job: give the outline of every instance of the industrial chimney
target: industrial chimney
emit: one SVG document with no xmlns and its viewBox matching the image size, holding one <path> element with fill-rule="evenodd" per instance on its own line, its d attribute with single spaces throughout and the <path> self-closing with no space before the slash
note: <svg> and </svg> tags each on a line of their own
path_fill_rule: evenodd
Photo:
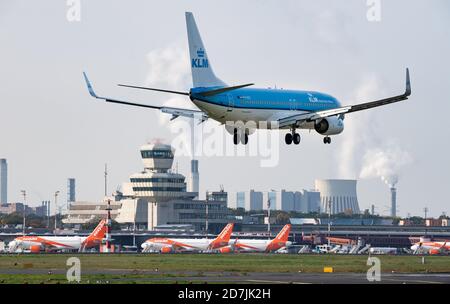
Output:
<svg viewBox="0 0 450 304">
<path fill-rule="evenodd" d="M 198 160 L 191 160 L 191 166 L 190 183 L 190 187 L 189 191 L 191 192 L 195 192 L 197 193 L 197 197 L 198 199 L 199 187 L 199 179 L 198 164 Z"/>
<path fill-rule="evenodd" d="M 390 188 L 391 194 L 391 217 L 396 217 L 396 208 L 397 210 L 396 201 L 396 190 L 395 186 L 393 186 Z"/>
</svg>

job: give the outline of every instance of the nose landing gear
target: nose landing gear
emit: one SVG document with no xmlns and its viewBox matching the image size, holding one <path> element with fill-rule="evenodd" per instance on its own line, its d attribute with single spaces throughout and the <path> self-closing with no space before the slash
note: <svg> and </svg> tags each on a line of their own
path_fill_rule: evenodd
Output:
<svg viewBox="0 0 450 304">
<path fill-rule="evenodd" d="M 331 138 L 329 136 L 325 136 L 323 140 L 324 144 L 331 144 Z"/>
</svg>

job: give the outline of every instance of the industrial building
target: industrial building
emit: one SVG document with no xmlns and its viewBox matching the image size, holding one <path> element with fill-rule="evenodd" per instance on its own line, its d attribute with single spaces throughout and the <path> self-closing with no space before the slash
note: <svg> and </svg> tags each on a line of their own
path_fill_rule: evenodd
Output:
<svg viewBox="0 0 450 304">
<path fill-rule="evenodd" d="M 4 203 L 0 204 L 0 214 L 22 213 L 24 212 L 24 209 L 27 215 L 34 214 L 40 216 L 46 216 L 47 214 L 47 208 L 44 204 L 43 202 L 41 206 L 31 207 L 27 206 L 22 203 Z"/>
<path fill-rule="evenodd" d="M 5 159 L 0 159 L 0 203 L 7 203 L 8 201 L 8 197 L 7 193 L 8 187 L 8 174 L 7 160 Z"/>
<path fill-rule="evenodd" d="M 117 191 L 113 196 L 100 202 L 75 202 L 70 204 L 69 209 L 63 222 L 67 224 L 82 224 L 96 217 L 105 215 L 107 200 L 111 200 L 112 218 L 121 224 L 145 225 L 149 230 L 153 230 L 158 226 L 172 224 L 192 224 L 197 231 L 205 229 L 207 218 L 210 231 L 221 230 L 228 220 L 227 193 L 223 191 L 207 193 L 207 200 L 198 200 L 198 161 L 191 162 L 191 175 L 189 189 L 195 191 L 187 191 L 188 187 L 185 181 L 185 176 L 171 171 L 174 157 L 174 149 L 169 145 L 158 143 L 143 145 L 140 150 L 144 167 L 143 171 L 131 175 L 128 182 L 123 183 L 121 191 Z"/>
<path fill-rule="evenodd" d="M 305 213 L 318 212 L 320 205 L 320 193 L 316 191 L 300 190 L 302 191 L 287 191 L 283 189 L 279 192 L 275 192 L 276 196 L 275 200 L 276 210 L 287 211 L 285 212 L 293 211 Z"/>
<path fill-rule="evenodd" d="M 320 192 L 321 206 L 321 211 L 327 213 L 333 214 L 344 213 L 349 213 L 356 214 L 360 213 L 359 205 L 358 203 L 356 187 L 357 181 L 355 180 L 325 179 L 327 180 L 315 180 L 315 187 L 316 191 Z"/>
<path fill-rule="evenodd" d="M 206 194 L 206 200 L 209 201 L 221 201 L 227 203 L 228 201 L 228 193 L 224 191 L 223 187 L 220 191 L 207 191 Z"/>
<path fill-rule="evenodd" d="M 318 212 L 320 208 L 320 193 L 314 190 L 288 191 L 283 189 L 280 191 L 276 191 L 262 192 L 253 190 L 247 191 L 240 191 L 236 193 L 236 201 L 229 204 L 229 208 L 243 208 L 247 211 L 267 210 L 270 202 L 270 210 L 293 211 L 306 213 L 313 212 Z"/>
<path fill-rule="evenodd" d="M 240 191 L 236 193 L 236 208 L 243 208 L 247 211 L 252 211 L 263 210 L 263 193 L 252 189 L 248 191 Z"/>
<path fill-rule="evenodd" d="M 77 201 L 76 200 L 76 183 L 75 178 L 68 178 L 67 181 L 67 201 L 68 203 Z"/>
</svg>

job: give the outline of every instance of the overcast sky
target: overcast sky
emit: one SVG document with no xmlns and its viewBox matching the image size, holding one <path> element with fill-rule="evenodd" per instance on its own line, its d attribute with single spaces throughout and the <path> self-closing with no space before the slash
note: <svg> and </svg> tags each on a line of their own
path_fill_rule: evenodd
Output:
<svg viewBox="0 0 450 304">
<path fill-rule="evenodd" d="M 141 1 L 81 0 L 81 22 L 68 22 L 66 1 L 38 1 L 0 0 L 0 158 L 7 158 L 9 165 L 9 200 L 20 201 L 20 190 L 25 189 L 34 205 L 43 200 L 52 199 L 54 191 L 60 190 L 65 199 L 67 177 L 77 178 L 77 200 L 100 200 L 103 194 L 103 163 L 109 166 L 109 187 L 111 191 L 142 168 L 138 147 L 154 138 L 162 138 L 168 143 L 177 137 L 166 118 L 156 111 L 97 102 L 88 95 L 81 73 L 86 70 L 99 94 L 159 105 L 165 104 L 192 107 L 188 99 L 116 87 L 117 83 L 156 85 L 177 90 L 187 90 L 191 85 L 184 11 L 193 11 L 215 73 L 230 85 L 253 82 L 258 86 L 324 91 L 336 97 L 344 104 L 359 103 L 403 93 L 406 67 L 410 67 L 413 93 L 409 101 L 346 116 L 346 129 L 342 135 L 334 137 L 332 145 L 323 145 L 321 136 L 314 132 L 301 132 L 303 138 L 300 146 L 284 146 L 284 132 L 280 134 L 280 161 L 276 167 L 261 167 L 261 157 L 199 157 L 201 192 L 218 189 L 222 183 L 227 191 L 254 189 L 266 191 L 270 189 L 296 190 L 314 188 L 314 178 L 358 178 L 358 193 L 361 210 L 375 204 L 377 213 L 388 214 L 389 190 L 373 166 L 373 157 L 388 155 L 393 172 L 399 175 L 398 200 L 400 215 L 421 214 L 427 205 L 431 215 L 437 216 L 444 212 L 450 213 L 448 189 L 450 180 L 450 129 L 448 119 L 450 96 L 450 4 L 447 0 L 419 1 L 381 1 L 381 22 L 368 22 L 366 1 Z M 188 175 L 190 157 L 177 158 L 180 173 Z"/>
</svg>

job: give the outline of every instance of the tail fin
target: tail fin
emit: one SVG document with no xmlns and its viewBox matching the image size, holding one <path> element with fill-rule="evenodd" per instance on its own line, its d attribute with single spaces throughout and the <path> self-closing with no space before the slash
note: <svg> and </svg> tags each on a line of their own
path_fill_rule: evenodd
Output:
<svg viewBox="0 0 450 304">
<path fill-rule="evenodd" d="M 106 229 L 106 220 L 104 219 L 102 219 L 97 226 L 88 237 L 87 239 L 90 240 L 101 240 L 105 237 Z"/>
<path fill-rule="evenodd" d="M 224 228 L 218 236 L 213 240 L 211 242 L 208 246 L 208 249 L 217 249 L 228 245 L 233 229 L 234 225 L 234 223 L 228 223 Z"/>
<path fill-rule="evenodd" d="M 291 228 L 291 224 L 286 224 L 278 234 L 275 238 L 278 241 L 286 242 L 288 239 Z"/>
<path fill-rule="evenodd" d="M 82 252 L 87 248 L 93 247 L 101 243 L 101 242 L 104 238 L 106 233 L 106 220 L 102 219 L 97 226 L 93 231 L 81 244 L 79 251 Z"/>
<path fill-rule="evenodd" d="M 216 240 L 219 241 L 225 242 L 229 242 L 233 230 L 234 224 L 235 223 L 228 223 L 217 237 Z"/>
<path fill-rule="evenodd" d="M 215 76 L 205 48 L 204 46 L 193 15 L 191 12 L 186 12 L 186 21 L 190 55 L 193 84 L 194 87 L 204 87 L 227 86 L 224 82 Z"/>
</svg>

